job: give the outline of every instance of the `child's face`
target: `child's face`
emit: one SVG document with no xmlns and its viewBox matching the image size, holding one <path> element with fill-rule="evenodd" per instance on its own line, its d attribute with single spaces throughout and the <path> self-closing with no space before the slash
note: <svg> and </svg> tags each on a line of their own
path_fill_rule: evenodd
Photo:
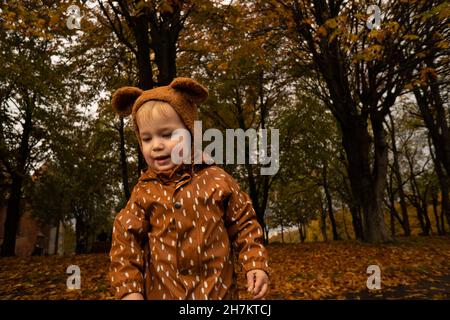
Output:
<svg viewBox="0 0 450 320">
<path fill-rule="evenodd" d="M 136 117 L 142 149 L 143 155 L 148 166 L 159 171 L 172 169 L 176 164 L 172 162 L 171 157 L 172 149 L 179 143 L 179 139 L 171 139 L 173 132 L 177 129 L 187 129 L 179 116 L 173 108 L 168 103 L 158 102 L 158 107 L 145 105 L 140 108 Z M 142 109 L 147 108 L 146 111 Z"/>
</svg>

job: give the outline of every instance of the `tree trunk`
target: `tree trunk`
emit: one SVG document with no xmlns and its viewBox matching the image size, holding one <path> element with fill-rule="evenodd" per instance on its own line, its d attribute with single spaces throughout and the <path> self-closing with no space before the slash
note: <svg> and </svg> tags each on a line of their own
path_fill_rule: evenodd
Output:
<svg viewBox="0 0 450 320">
<path fill-rule="evenodd" d="M 450 208 L 448 190 L 448 184 L 450 180 L 450 130 L 447 122 L 448 114 L 444 108 L 442 99 L 440 95 L 436 77 L 432 76 L 430 87 L 418 88 L 414 89 L 414 94 L 419 108 L 425 124 L 429 132 L 434 148 L 435 153 L 434 158 L 436 171 L 441 185 L 442 197 L 442 206 L 445 210 L 445 216 L 450 227 Z M 432 62 L 428 61 L 428 66 L 433 68 L 434 66 Z"/>
<path fill-rule="evenodd" d="M 269 193 L 269 176 L 261 176 L 259 182 L 256 178 L 254 174 L 254 169 L 252 165 L 250 165 L 249 161 L 246 161 L 245 166 L 247 173 L 247 180 L 249 187 L 249 195 L 252 200 L 252 202 L 256 215 L 258 222 L 264 230 L 265 228 L 265 219 L 264 219 Z M 239 125 L 242 130 L 247 130 L 243 118 L 239 117 Z M 263 238 L 264 244 L 268 244 L 268 233 Z M 249 157 L 248 152 L 247 147 L 245 151 L 246 159 Z"/>
<path fill-rule="evenodd" d="M 265 228 L 264 213 L 265 215 L 265 205 L 263 208 L 262 206 L 256 179 L 253 173 L 253 168 L 247 161 L 245 166 L 247 173 L 247 180 L 249 187 L 249 195 L 252 200 L 252 202 L 256 215 L 258 222 L 264 230 Z M 268 242 L 268 238 L 265 234 L 263 240 L 266 245 Z M 268 197 L 268 194 L 264 194 L 262 195 Z M 248 153 L 248 149 L 244 152 Z M 262 202 L 266 203 L 265 201 Z"/>
<path fill-rule="evenodd" d="M 395 216 L 394 216 L 392 208 L 391 207 L 390 214 L 390 221 L 391 233 L 392 237 L 395 237 L 396 236 L 395 225 Z"/>
<path fill-rule="evenodd" d="M 422 209 L 420 207 L 416 207 L 416 211 L 419 223 L 420 226 L 422 231 L 421 234 L 423 235 L 427 235 L 427 231 L 425 226 L 424 217 L 423 219 Z"/>
<path fill-rule="evenodd" d="M 413 178 L 412 181 L 416 187 L 413 187 L 413 194 L 412 199 L 413 199 L 412 203 L 416 210 L 416 211 L 420 226 L 422 230 L 422 235 L 426 236 L 430 235 L 431 227 L 431 223 L 427 211 L 427 191 L 422 197 L 421 195 L 416 182 L 415 178 Z"/>
<path fill-rule="evenodd" d="M 433 151 L 432 145 L 430 139 L 430 134 L 428 141 L 430 152 L 434 165 L 435 170 L 437 175 L 441 192 L 441 216 L 447 218 L 447 222 L 450 227 L 450 200 L 449 183 L 450 179 L 445 173 L 442 167 L 441 160 L 440 162 Z M 443 222 L 442 226 L 445 234 L 445 225 Z"/>
<path fill-rule="evenodd" d="M 441 190 L 441 213 L 442 217 L 446 216 L 448 225 L 450 228 L 450 202 L 449 183 L 446 181 L 449 181 L 450 179 L 444 179 L 442 176 L 442 182 L 440 178 Z M 444 229 L 444 225 L 443 223 L 443 227 Z"/>
<path fill-rule="evenodd" d="M 431 235 L 433 232 L 431 222 L 427 211 L 425 210 L 421 211 L 424 213 L 425 223 L 426 231 L 426 235 Z"/>
<path fill-rule="evenodd" d="M 328 241 L 327 230 L 326 220 L 327 212 L 325 208 L 322 208 L 321 215 L 321 231 L 323 238 L 325 242 Z"/>
<path fill-rule="evenodd" d="M 176 45 L 178 37 L 178 32 L 175 30 L 171 30 L 168 21 L 163 21 L 160 26 L 158 32 L 152 27 L 152 39 L 155 39 L 153 48 L 155 52 L 155 61 L 158 67 L 158 86 L 168 85 L 176 76 Z"/>
<path fill-rule="evenodd" d="M 390 214 L 391 218 L 396 219 L 399 223 L 401 226 L 403 222 L 396 209 L 393 205 L 389 205 Z M 395 220 L 391 220 L 391 230 L 391 232 L 393 227 L 395 229 Z M 393 224 L 394 222 L 394 225 L 392 225 Z M 395 235 L 394 233 L 393 236 Z"/>
<path fill-rule="evenodd" d="M 340 192 L 342 197 L 346 202 L 347 206 L 352 217 L 352 224 L 354 232 L 355 239 L 359 240 L 363 240 L 362 222 L 361 221 L 360 209 L 357 206 L 353 196 L 351 192 L 351 186 L 347 183 L 348 179 L 347 175 L 342 173 L 342 182 L 344 192 Z M 347 196 L 346 198 L 345 193 Z"/>
<path fill-rule="evenodd" d="M 262 187 L 263 187 L 261 203 L 260 209 L 261 211 L 259 214 L 259 221 L 264 231 L 266 225 L 264 217 L 265 217 L 265 212 L 267 205 L 269 196 L 270 184 L 269 176 L 263 176 L 262 179 L 263 180 Z M 267 234 L 265 235 L 264 236 L 264 244 L 268 245 L 268 234 Z"/>
<path fill-rule="evenodd" d="M 442 163 L 443 167 L 446 172 L 446 176 L 450 176 L 450 132 L 448 122 L 447 124 L 448 115 L 443 105 L 443 102 L 439 90 L 436 77 L 430 73 L 430 85 L 427 87 L 418 88 L 414 89 L 415 97 L 426 126 L 430 133 L 435 149 L 437 159 Z M 428 61 L 428 67 L 435 68 L 434 64 Z"/>
<path fill-rule="evenodd" d="M 153 72 L 150 57 L 150 41 L 148 29 L 148 17 L 144 14 L 136 18 L 135 17 L 135 22 L 132 26 L 133 33 L 136 40 L 136 57 L 138 69 L 139 87 L 143 90 L 153 89 L 154 85 L 153 76 Z"/>
<path fill-rule="evenodd" d="M 387 203 L 387 207 L 389 208 L 391 220 L 391 232 L 392 236 L 395 236 L 395 222 L 394 217 L 398 221 L 400 225 L 401 225 L 405 235 L 406 237 L 406 230 L 409 230 L 409 234 L 407 235 L 410 235 L 410 230 L 409 223 L 408 221 L 408 228 L 406 228 L 404 224 L 404 220 L 400 217 L 395 206 L 395 193 L 393 190 L 393 178 L 391 173 L 389 176 L 387 187 L 387 190 L 389 203 Z M 408 220 L 409 221 L 409 217 Z"/>
<path fill-rule="evenodd" d="M 7 204 L 7 209 L 6 218 L 4 226 L 4 239 L 2 244 L 1 255 L 4 256 L 15 256 L 16 237 L 21 215 L 21 203 L 23 182 L 26 175 L 26 164 L 30 154 L 29 141 L 33 127 L 32 116 L 32 111 L 34 107 L 34 97 L 29 95 L 24 98 L 24 105 L 25 103 L 23 130 L 20 143 L 17 163 L 9 166 L 15 171 L 10 172 L 12 181 L 10 195 Z"/>
<path fill-rule="evenodd" d="M 330 219 L 330 220 L 332 227 L 333 236 L 333 240 L 340 240 L 340 238 L 337 231 L 336 221 L 335 220 L 333 207 L 331 195 L 328 184 L 327 173 L 327 169 L 326 164 L 323 164 L 323 186 L 326 197 L 327 203 L 328 212 Z"/>
<path fill-rule="evenodd" d="M 20 175 L 13 173 L 12 178 L 12 183 L 11 187 L 10 196 L 7 202 L 7 208 L 6 219 L 4 225 L 4 239 L 2 245 L 1 256 L 14 256 L 15 254 L 16 239 L 17 231 L 19 226 L 21 213 L 21 191 L 22 187 L 23 179 Z"/>
<path fill-rule="evenodd" d="M 426 235 L 429 235 L 433 233 L 431 222 L 428 213 L 428 186 L 423 197 L 422 204 L 422 211 L 424 215 L 426 231 Z"/>
<path fill-rule="evenodd" d="M 440 164 L 436 165 L 438 166 L 435 166 L 437 171 L 441 173 L 438 177 L 439 182 L 441 191 L 441 213 L 442 217 L 446 216 L 447 220 L 447 223 L 450 227 L 450 200 L 449 183 L 450 179 L 442 174 L 442 172 L 443 172 L 440 168 Z"/>
<path fill-rule="evenodd" d="M 304 223 L 300 222 L 298 224 L 298 229 L 301 243 L 305 243 L 304 242 L 306 238 L 306 227 Z"/>
<path fill-rule="evenodd" d="M 390 218 L 391 236 L 395 238 L 395 219 L 394 221 L 395 216 L 394 212 L 396 212 L 395 205 L 395 196 L 393 190 L 393 183 L 392 174 L 393 173 L 389 174 L 389 177 L 387 185 L 387 192 L 389 201 L 388 206 L 390 213 Z"/>
<path fill-rule="evenodd" d="M 441 227 L 439 214 L 438 211 L 437 207 L 438 205 L 438 196 L 435 190 L 433 190 L 431 194 L 432 199 L 433 213 L 438 234 L 440 235 L 444 235 L 444 233 Z"/>
<path fill-rule="evenodd" d="M 375 161 L 373 167 L 374 174 L 371 173 L 369 156 L 370 142 L 366 124 L 360 119 L 354 119 L 351 126 L 341 126 L 343 145 L 347 155 L 348 163 L 348 171 L 353 195 L 363 214 L 363 232 L 365 241 L 373 243 L 378 243 L 388 241 L 389 237 L 385 229 L 384 216 L 382 204 L 382 198 L 386 180 L 387 158 L 387 149 L 382 131 L 382 122 L 374 117 L 372 124 L 374 133 L 375 151 Z"/>
<path fill-rule="evenodd" d="M 87 249 L 86 244 L 85 226 L 83 221 L 81 217 L 77 217 L 76 220 L 75 232 L 76 238 L 76 254 L 81 254 L 86 253 Z"/>
<path fill-rule="evenodd" d="M 350 212 L 352 216 L 352 223 L 354 231 L 355 237 L 358 240 L 363 240 L 364 238 L 363 230 L 362 225 L 362 221 L 361 217 L 360 210 L 357 206 L 351 205 L 349 207 Z"/>
<path fill-rule="evenodd" d="M 153 73 L 152 66 L 150 58 L 150 41 L 148 31 L 148 22 L 146 21 L 146 17 L 147 16 L 143 15 L 137 19 L 136 27 L 133 30 L 135 35 L 137 47 L 137 56 L 136 56 L 138 68 L 139 83 L 139 87 L 143 90 L 147 90 L 152 89 L 155 85 L 153 79 Z M 144 170 L 146 166 L 140 147 L 138 144 L 137 155 L 138 153 L 138 177 L 140 177 L 142 170 Z"/>
<path fill-rule="evenodd" d="M 388 113 L 391 124 L 391 140 L 393 155 L 393 169 L 396 179 L 398 192 L 400 200 L 400 204 L 401 212 L 402 216 L 401 225 L 404 231 L 405 236 L 410 236 L 411 232 L 409 218 L 407 210 L 406 199 L 403 187 L 403 183 L 398 159 L 398 154 L 396 146 L 395 133 L 395 127 L 394 123 L 392 119 L 391 113 Z"/>
<path fill-rule="evenodd" d="M 120 116 L 120 124 L 119 128 L 120 142 L 120 155 L 121 163 L 122 183 L 124 195 L 126 201 L 129 199 L 130 195 L 130 191 L 128 183 L 128 166 L 126 157 L 125 146 L 124 125 L 124 121 L 122 116 Z"/>
<path fill-rule="evenodd" d="M 55 238 L 54 243 L 55 248 L 54 253 L 54 255 L 58 255 L 58 250 L 59 234 L 59 221 L 57 221 L 56 226 Z"/>
<path fill-rule="evenodd" d="M 441 213 L 440 215 L 442 230 L 444 236 L 446 233 L 445 222 L 444 217 L 444 213 L 441 207 Z M 442 203 L 441 206 L 442 208 Z"/>
<path fill-rule="evenodd" d="M 346 222 L 345 215 L 345 208 L 343 204 L 342 204 L 341 208 L 343 221 L 344 229 L 344 231 L 346 235 L 348 240 L 351 240 L 350 234 L 349 234 Z"/>
<path fill-rule="evenodd" d="M 408 158 L 408 164 L 410 169 L 411 181 L 411 186 L 412 194 L 409 198 L 411 203 L 415 208 L 419 224 L 422 230 L 422 235 L 428 235 L 429 231 L 426 224 L 425 213 L 426 215 L 426 204 L 424 207 L 423 203 L 426 201 L 421 198 L 420 190 L 416 178 L 414 171 L 413 164 L 413 159 Z"/>
</svg>

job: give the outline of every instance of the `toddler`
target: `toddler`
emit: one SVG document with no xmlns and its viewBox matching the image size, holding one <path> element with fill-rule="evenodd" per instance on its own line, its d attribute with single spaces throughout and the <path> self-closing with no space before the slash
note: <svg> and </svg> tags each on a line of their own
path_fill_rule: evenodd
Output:
<svg viewBox="0 0 450 320">
<path fill-rule="evenodd" d="M 110 279 L 117 299 L 238 299 L 233 257 L 236 252 L 247 277 L 248 292 L 252 292 L 254 300 L 265 296 L 268 290 L 268 254 L 262 243 L 263 233 L 260 225 L 257 221 L 250 197 L 240 189 L 239 185 L 226 171 L 214 164 L 206 163 L 203 153 L 197 162 L 175 164 L 171 156 L 175 146 L 181 141 L 173 132 L 178 129 L 186 129 L 193 136 L 194 121 L 198 118 L 197 105 L 205 101 L 208 95 L 208 90 L 191 78 L 176 78 L 170 85 L 144 91 L 134 87 L 124 87 L 117 90 L 112 97 L 113 108 L 121 115 L 132 115 L 135 132 L 148 168 L 140 177 L 125 208 L 121 210 L 115 218 L 112 237 Z"/>
</svg>

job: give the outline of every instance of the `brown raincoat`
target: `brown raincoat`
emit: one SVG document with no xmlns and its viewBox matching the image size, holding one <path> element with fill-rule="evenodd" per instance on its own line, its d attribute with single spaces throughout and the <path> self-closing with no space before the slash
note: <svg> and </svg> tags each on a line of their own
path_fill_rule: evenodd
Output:
<svg viewBox="0 0 450 320">
<path fill-rule="evenodd" d="M 128 293 L 141 292 L 145 299 L 237 299 L 236 281 L 233 261 L 234 251 L 238 254 L 245 272 L 254 269 L 269 271 L 267 250 L 262 245 L 263 234 L 261 226 L 257 221 L 250 197 L 241 190 L 237 182 L 220 167 L 203 163 L 192 165 L 180 164 L 168 172 L 157 173 L 150 169 L 143 173 L 138 181 L 126 206 L 116 217 L 114 224 L 112 246 L 110 253 L 111 262 L 110 279 L 118 300 Z"/>
</svg>

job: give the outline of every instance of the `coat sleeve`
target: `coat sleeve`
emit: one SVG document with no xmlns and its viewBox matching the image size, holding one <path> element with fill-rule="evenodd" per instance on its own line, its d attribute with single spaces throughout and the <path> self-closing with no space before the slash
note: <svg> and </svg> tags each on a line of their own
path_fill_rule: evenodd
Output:
<svg viewBox="0 0 450 320">
<path fill-rule="evenodd" d="M 231 189 L 231 194 L 228 200 L 226 211 L 225 220 L 230 239 L 234 247 L 239 255 L 239 259 L 245 272 L 255 269 L 261 269 L 269 274 L 270 270 L 268 263 L 268 254 L 266 249 L 263 245 L 263 231 L 261 226 L 257 220 L 251 199 L 247 193 L 243 192 L 235 179 L 227 174 L 227 180 L 228 184 Z"/>
<path fill-rule="evenodd" d="M 120 299 L 127 294 L 132 293 L 140 293 L 144 294 L 144 253 L 143 242 L 148 231 L 148 222 L 146 218 L 145 210 L 141 205 L 135 188 L 125 208 L 122 209 L 116 217 L 114 221 L 110 254 L 111 261 L 109 275 L 116 299 Z"/>
</svg>

